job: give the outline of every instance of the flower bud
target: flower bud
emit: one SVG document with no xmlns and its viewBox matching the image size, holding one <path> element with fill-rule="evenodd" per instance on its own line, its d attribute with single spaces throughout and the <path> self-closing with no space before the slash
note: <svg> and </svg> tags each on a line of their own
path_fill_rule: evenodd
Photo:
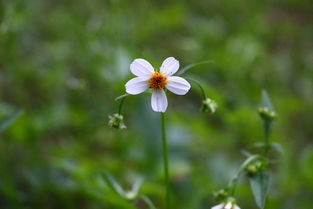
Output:
<svg viewBox="0 0 313 209">
<path fill-rule="evenodd" d="M 203 100 L 203 103 L 201 109 L 202 112 L 207 113 L 213 114 L 216 111 L 217 107 L 217 103 L 213 100 L 209 98 L 205 98 L 207 99 Z"/>
<path fill-rule="evenodd" d="M 109 120 L 108 125 L 112 128 L 121 129 L 125 129 L 126 127 L 124 123 L 123 116 L 123 115 L 116 113 L 112 115 L 109 115 Z"/>
<path fill-rule="evenodd" d="M 261 171 L 265 168 L 265 164 L 261 161 L 256 161 L 256 162 L 249 164 L 245 169 L 246 172 L 248 176 L 253 176 L 260 172 Z"/>
<path fill-rule="evenodd" d="M 258 109 L 259 115 L 260 115 L 262 119 L 269 120 L 274 120 L 277 116 L 275 112 L 268 109 L 270 108 L 266 107 L 261 107 Z"/>
<path fill-rule="evenodd" d="M 213 193 L 214 200 L 217 202 L 219 202 L 227 200 L 228 196 L 228 191 L 225 189 L 221 189 Z"/>
</svg>

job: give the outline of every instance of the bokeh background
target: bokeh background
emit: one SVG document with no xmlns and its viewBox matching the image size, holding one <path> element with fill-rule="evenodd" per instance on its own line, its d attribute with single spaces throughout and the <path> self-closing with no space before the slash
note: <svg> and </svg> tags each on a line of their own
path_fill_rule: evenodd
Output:
<svg viewBox="0 0 313 209">
<path fill-rule="evenodd" d="M 0 7 L 0 119 L 4 120 L 16 111 L 23 110 L 22 114 L 0 135 L 0 209 L 54 209 L 58 208 L 67 209 L 118 209 L 129 208 L 104 182 L 101 173 L 106 172 L 114 176 L 126 189 L 139 175 L 145 179 L 140 193 L 148 195 L 160 209 L 164 208 L 163 193 L 163 178 L 159 116 L 150 109 L 150 95 L 132 96 L 126 99 L 123 113 L 128 130 L 114 131 L 107 126 L 108 115 L 117 111 L 118 105 L 114 98 L 124 93 L 124 83 L 132 77 L 128 67 L 133 59 L 140 57 L 147 59 L 157 68 L 167 56 L 173 56 L 180 60 L 181 66 L 205 60 L 214 60 L 213 64 L 204 65 L 185 73 L 203 83 L 208 96 L 218 102 L 219 108 L 213 116 L 199 112 L 202 97 L 196 86 L 184 97 L 168 93 L 169 105 L 167 119 L 171 163 L 171 178 L 176 209 L 205 209 L 213 206 L 212 192 L 225 186 L 243 160 L 242 149 L 250 149 L 254 143 L 263 140 L 261 122 L 257 114 L 262 88 L 267 90 L 279 116 L 274 128 L 271 140 L 281 143 L 285 152 L 272 156 L 280 162 L 272 168 L 272 185 L 266 209 L 287 209 L 292 208 L 311 209 L 313 204 L 313 67 L 313 0 L 233 0 L 194 0 L 153 1 L 93 0 L 1 0 Z M 243 208 L 256 208 L 248 182 L 242 177 L 236 195 L 239 205 Z M 146 208 L 140 201 L 137 208 Z"/>
</svg>

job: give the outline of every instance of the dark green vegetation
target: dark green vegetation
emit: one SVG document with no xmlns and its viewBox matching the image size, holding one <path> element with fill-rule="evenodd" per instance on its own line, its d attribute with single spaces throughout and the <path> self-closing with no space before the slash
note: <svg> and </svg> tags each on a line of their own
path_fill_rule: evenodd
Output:
<svg viewBox="0 0 313 209">
<path fill-rule="evenodd" d="M 134 58 L 141 57 L 151 61 L 157 68 L 167 56 L 173 56 L 180 60 L 182 66 L 205 60 L 215 60 L 214 64 L 202 65 L 186 73 L 202 82 L 209 97 L 216 100 L 219 107 L 214 115 L 200 113 L 201 93 L 196 86 L 184 97 L 168 93 L 169 105 L 167 116 L 172 188 L 176 209 L 206 209 L 213 205 L 212 192 L 225 186 L 245 157 L 239 151 L 243 149 L 251 149 L 254 143 L 263 140 L 262 124 L 257 113 L 262 88 L 267 88 L 278 116 L 270 139 L 281 143 L 285 151 L 283 155 L 271 152 L 281 162 L 271 168 L 273 178 L 266 209 L 311 209 L 313 204 L 313 118 L 313 21 L 313 0 L 260 1 L 254 0 L 215 1 L 195 0 L 157 1 L 89 0 L 0 0 L 0 121 L 22 109 L 23 113 L 0 136 L 0 208 L 7 209 L 118 209 L 129 208 L 126 203 L 113 193 L 102 178 L 102 172 L 110 173 L 126 188 L 139 176 L 145 178 L 140 192 L 148 195 L 160 209 L 164 205 L 163 176 L 159 115 L 151 111 L 149 94 L 126 98 L 123 113 L 128 129 L 119 131 L 111 130 L 107 125 L 108 115 L 117 111 L 118 105 L 113 99 L 124 92 L 124 84 L 130 78 L 129 65 Z M 237 188 L 236 197 L 241 208 L 256 208 L 249 184 L 246 178 Z M 139 208 L 146 208 L 141 202 Z"/>
</svg>

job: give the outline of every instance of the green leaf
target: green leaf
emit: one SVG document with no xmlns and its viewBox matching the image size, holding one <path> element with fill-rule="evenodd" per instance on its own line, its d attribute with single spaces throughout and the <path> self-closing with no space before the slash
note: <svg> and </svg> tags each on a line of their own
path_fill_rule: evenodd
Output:
<svg viewBox="0 0 313 209">
<path fill-rule="evenodd" d="M 271 148 L 279 153 L 283 155 L 284 153 L 284 149 L 281 145 L 281 144 L 274 142 L 270 144 Z"/>
<path fill-rule="evenodd" d="M 255 201 L 258 207 L 262 209 L 265 207 L 265 201 L 268 194 L 269 189 L 270 181 L 269 175 L 267 171 L 263 171 L 253 176 L 249 177 L 251 189 L 255 199 Z"/>
<path fill-rule="evenodd" d="M 253 155 L 253 154 L 246 150 L 242 150 L 240 151 L 241 153 L 242 154 L 247 157 L 249 157 Z"/>
<path fill-rule="evenodd" d="M 273 143 L 270 143 L 269 148 L 274 150 L 278 152 L 278 153 L 282 155 L 284 154 L 284 150 L 281 144 L 275 142 L 271 142 Z M 254 143 L 253 146 L 257 148 L 264 148 L 266 146 L 265 143 L 261 142 L 257 142 L 259 143 Z"/>
<path fill-rule="evenodd" d="M 110 175 L 105 173 L 106 174 L 103 174 L 104 179 L 109 187 L 117 194 L 121 197 L 125 199 L 126 193 L 116 180 L 111 176 Z"/>
<path fill-rule="evenodd" d="M 229 188 L 234 188 L 234 186 L 235 186 L 240 174 L 248 165 L 256 160 L 261 158 L 261 156 L 257 155 L 250 155 L 250 156 L 246 158 L 246 159 L 241 165 L 237 172 L 230 181 L 229 184 Z"/>
<path fill-rule="evenodd" d="M 126 191 L 126 195 L 125 193 L 127 199 L 132 200 L 136 198 L 138 196 L 140 188 L 142 184 L 142 179 L 140 178 L 138 178 L 132 186 L 131 190 L 127 192 Z"/>
<path fill-rule="evenodd" d="M 142 179 L 140 178 L 138 178 L 132 186 L 131 190 L 127 191 L 124 190 L 120 185 L 113 177 L 108 174 L 104 173 L 103 176 L 107 184 L 111 189 L 113 191 L 118 195 L 124 199 L 128 200 L 132 200 L 136 199 L 139 193 L 140 188 L 142 184 Z"/>
<path fill-rule="evenodd" d="M 137 207 L 133 206 L 131 202 L 127 200 L 120 197 L 121 196 L 117 196 L 114 194 L 110 194 L 106 193 L 105 197 L 104 195 L 104 200 L 111 205 L 111 204 L 115 206 L 114 208 L 117 207 L 115 208 L 124 209 L 138 209 Z"/>
<path fill-rule="evenodd" d="M 274 109 L 270 98 L 266 90 L 262 90 L 262 107 L 267 107 L 270 111 L 274 111 Z"/>
<path fill-rule="evenodd" d="M 204 61 L 188 65 L 179 70 L 177 74 L 175 75 L 181 75 L 187 71 L 195 67 L 206 64 L 213 63 L 215 62 L 211 60 L 207 60 L 209 61 Z"/>
<path fill-rule="evenodd" d="M 150 209 L 157 209 L 153 202 L 146 196 L 141 196 L 141 199 L 146 203 L 149 208 Z"/>
<path fill-rule="evenodd" d="M 130 95 L 127 93 L 124 94 L 119 96 L 115 98 L 115 101 L 117 101 Z"/>
<path fill-rule="evenodd" d="M 239 170 L 242 170 L 248 166 L 249 164 L 258 159 L 262 157 L 258 155 L 250 155 L 241 165 Z"/>
<path fill-rule="evenodd" d="M 0 121 L 0 133 L 7 129 L 23 112 L 22 110 L 18 110 L 14 112 L 6 118 L 4 120 Z"/>
</svg>

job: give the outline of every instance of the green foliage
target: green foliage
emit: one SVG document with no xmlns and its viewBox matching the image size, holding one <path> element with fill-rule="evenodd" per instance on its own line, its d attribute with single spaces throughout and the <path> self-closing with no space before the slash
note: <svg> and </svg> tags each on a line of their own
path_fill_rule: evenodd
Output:
<svg viewBox="0 0 313 209">
<path fill-rule="evenodd" d="M 108 174 L 105 174 L 103 175 L 105 180 L 112 190 L 121 197 L 127 200 L 133 200 L 137 198 L 139 192 L 140 186 L 141 188 L 142 181 L 141 179 L 137 179 L 133 185 L 131 190 L 126 192 L 123 189 L 119 184 L 113 177 Z"/>
<path fill-rule="evenodd" d="M 259 208 L 263 209 L 265 206 L 265 201 L 269 190 L 270 184 L 270 178 L 267 171 L 263 171 L 258 173 L 257 174 L 249 177 L 250 183 L 251 188 L 256 202 Z"/>
<path fill-rule="evenodd" d="M 8 116 L 2 120 L 0 122 L 0 132 L 2 132 L 6 129 L 21 115 L 23 111 L 22 110 L 18 110 L 12 113 Z"/>
</svg>

